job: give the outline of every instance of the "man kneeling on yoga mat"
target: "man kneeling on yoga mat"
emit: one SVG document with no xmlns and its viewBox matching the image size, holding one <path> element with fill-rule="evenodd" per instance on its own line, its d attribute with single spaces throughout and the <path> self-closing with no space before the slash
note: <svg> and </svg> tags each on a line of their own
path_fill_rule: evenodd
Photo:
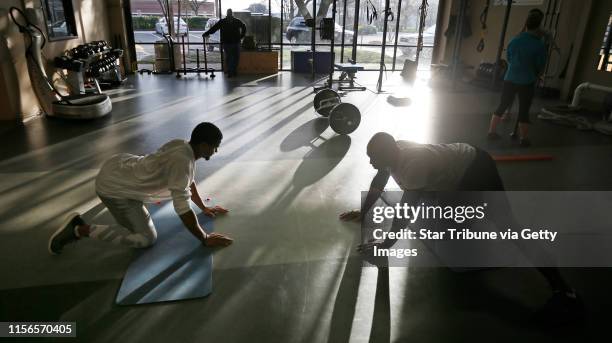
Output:
<svg viewBox="0 0 612 343">
<path fill-rule="evenodd" d="M 408 141 L 396 141 L 389 133 L 379 132 L 372 137 L 367 146 L 367 154 L 373 167 L 378 171 L 372 182 L 368 193 L 361 209 L 342 213 L 339 218 L 344 221 L 362 221 L 367 213 L 381 196 L 390 177 L 392 177 L 404 192 L 400 203 L 418 202 L 419 191 L 505 191 L 504 187 L 495 162 L 488 153 L 471 145 L 462 143 L 444 144 L 420 144 Z M 537 270 L 545 277 L 552 289 L 554 295 L 537 314 L 535 319 L 546 324 L 556 324 L 573 320 L 582 313 L 582 305 L 575 292 L 565 281 L 556 267 L 541 267 Z M 376 246 L 380 248 L 390 248 L 397 240 L 387 239 L 383 241 L 375 241 L 362 244 L 357 249 L 363 252 L 369 252 Z M 399 222 L 394 221 L 390 230 L 397 232 L 405 227 Z M 518 247 L 527 255 L 532 252 L 525 246 L 517 243 Z M 510 212 L 509 203 L 498 206 Z"/>
<path fill-rule="evenodd" d="M 143 203 L 172 199 L 175 211 L 187 229 L 206 246 L 227 246 L 232 243 L 232 239 L 220 233 L 207 234 L 200 225 L 189 203 L 190 199 L 209 217 L 229 212 L 220 206 L 206 207 L 199 194 L 194 180 L 195 172 L 195 161 L 200 158 L 208 159 L 217 152 L 222 139 L 222 134 L 218 127 L 211 123 L 205 122 L 196 126 L 192 132 L 190 141 L 173 140 L 165 144 L 154 153 L 143 156 L 122 153 L 115 155 L 104 163 L 96 179 L 95 185 L 97 195 L 118 223 L 111 225 L 86 224 L 77 212 L 69 215 L 63 224 L 49 239 L 48 249 L 51 254 L 59 254 L 66 244 L 77 241 L 80 237 L 89 237 L 134 248 L 145 248 L 155 243 L 157 235 L 153 220 Z"/>
</svg>

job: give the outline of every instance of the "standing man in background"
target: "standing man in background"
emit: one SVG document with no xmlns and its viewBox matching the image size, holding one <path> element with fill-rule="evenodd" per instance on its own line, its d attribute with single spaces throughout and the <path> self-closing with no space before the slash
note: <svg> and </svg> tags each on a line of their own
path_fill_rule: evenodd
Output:
<svg viewBox="0 0 612 343">
<path fill-rule="evenodd" d="M 246 33 L 246 25 L 239 19 L 234 17 L 232 9 L 228 9 L 227 12 L 226 17 L 220 20 L 207 31 L 203 35 L 204 39 L 220 29 L 221 31 L 221 45 L 225 55 L 227 76 L 230 77 L 236 76 L 239 62 L 240 52 L 240 44 Z"/>
</svg>

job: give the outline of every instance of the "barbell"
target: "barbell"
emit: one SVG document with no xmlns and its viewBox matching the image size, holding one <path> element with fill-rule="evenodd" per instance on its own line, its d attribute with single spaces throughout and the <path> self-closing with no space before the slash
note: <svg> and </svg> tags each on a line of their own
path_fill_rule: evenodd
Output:
<svg viewBox="0 0 612 343">
<path fill-rule="evenodd" d="M 314 99 L 314 107 L 317 113 L 324 117 L 329 117 L 329 125 L 336 133 L 346 135 L 351 133 L 357 129 L 361 120 L 361 115 L 359 110 L 355 105 L 347 103 L 342 103 L 340 96 L 336 91 L 326 88 L 317 92 Z"/>
<path fill-rule="evenodd" d="M 310 18 L 305 20 L 305 25 L 314 29 L 320 31 L 320 38 L 324 40 L 331 40 L 334 34 L 335 30 L 335 22 L 333 18 L 322 18 L 319 22 L 319 27 L 315 27 L 315 23 L 314 19 Z"/>
</svg>

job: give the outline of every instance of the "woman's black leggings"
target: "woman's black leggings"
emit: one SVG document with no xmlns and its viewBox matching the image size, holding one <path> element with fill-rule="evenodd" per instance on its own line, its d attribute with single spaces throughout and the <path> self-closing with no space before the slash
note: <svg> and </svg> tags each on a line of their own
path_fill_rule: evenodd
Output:
<svg viewBox="0 0 612 343">
<path fill-rule="evenodd" d="M 500 104 L 494 113 L 497 116 L 502 116 L 505 112 L 512 104 L 516 94 L 518 93 L 519 101 L 519 106 L 518 119 L 520 123 L 529 123 L 529 113 L 535 90 L 534 84 L 525 84 L 527 85 L 518 84 L 508 81 L 504 81 L 503 86 Z"/>
</svg>

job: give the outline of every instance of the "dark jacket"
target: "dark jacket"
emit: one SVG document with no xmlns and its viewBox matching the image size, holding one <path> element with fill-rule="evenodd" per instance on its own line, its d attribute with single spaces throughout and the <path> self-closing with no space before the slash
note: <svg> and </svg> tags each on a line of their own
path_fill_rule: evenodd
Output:
<svg viewBox="0 0 612 343">
<path fill-rule="evenodd" d="M 234 17 L 230 19 L 226 17 L 220 20 L 207 31 L 206 30 L 205 34 L 211 34 L 215 32 L 220 29 L 221 31 L 220 37 L 221 43 L 240 43 L 241 39 L 245 36 L 246 32 L 246 25 L 239 19 Z"/>
</svg>

